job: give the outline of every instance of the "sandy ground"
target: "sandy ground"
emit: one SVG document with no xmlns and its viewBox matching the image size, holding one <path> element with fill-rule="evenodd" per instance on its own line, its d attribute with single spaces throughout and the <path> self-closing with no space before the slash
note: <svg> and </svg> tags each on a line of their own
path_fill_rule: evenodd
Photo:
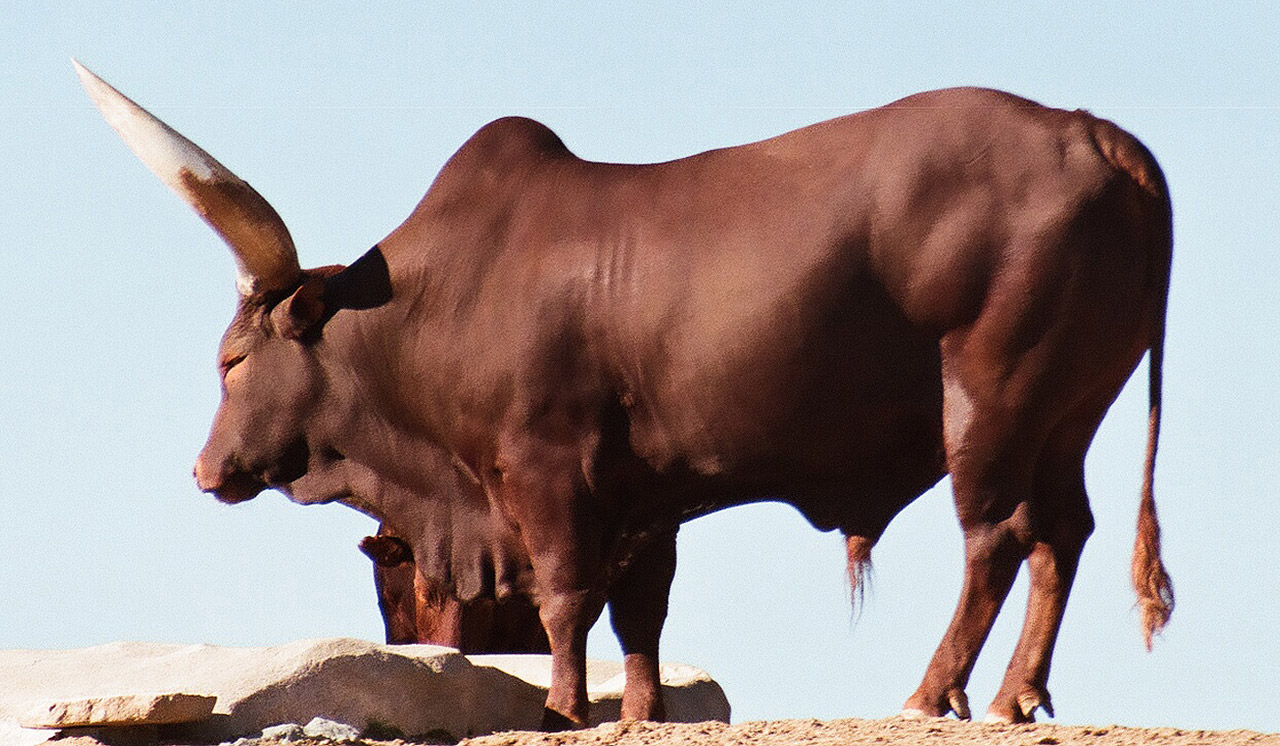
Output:
<svg viewBox="0 0 1280 746">
<path fill-rule="evenodd" d="M 606 743 L 621 746 L 841 746 L 882 746 L 888 744 L 909 744 L 921 746 L 1034 746 L 1044 745 L 1081 746 L 1126 746 L 1130 744 L 1157 746 L 1264 744 L 1280 746 L 1280 734 L 1261 734 L 1243 731 L 1217 732 L 1109 727 L 1066 726 L 1050 724 L 1007 726 L 988 725 L 945 719 L 911 720 L 892 718 L 872 721 L 851 719 L 830 721 L 804 720 L 760 721 L 729 725 L 718 723 L 692 724 L 609 723 L 594 729 L 567 734 L 503 733 L 462 742 L 468 746 L 601 746 Z"/>
<path fill-rule="evenodd" d="M 1280 746 L 1280 734 L 1264 734 L 1248 731 L 1204 731 L 1167 728 L 1144 729 L 1115 726 L 1077 726 L 1050 724 L 999 726 L 944 719 L 909 720 L 890 718 L 882 720 L 788 720 L 747 722 L 739 724 L 707 723 L 694 724 L 610 723 L 588 730 L 563 733 L 508 732 L 464 740 L 460 746 L 739 746 L 887 746 L 895 743 L 916 746 L 1192 746 L 1236 746 L 1246 744 Z M 328 746 L 334 742 L 323 739 L 306 739 L 288 742 L 262 739 L 241 739 L 235 746 Z M 362 740 L 357 746 L 404 746 L 442 742 L 438 741 Z M 76 738 L 53 742 L 58 746 L 98 746 L 96 739 Z"/>
</svg>

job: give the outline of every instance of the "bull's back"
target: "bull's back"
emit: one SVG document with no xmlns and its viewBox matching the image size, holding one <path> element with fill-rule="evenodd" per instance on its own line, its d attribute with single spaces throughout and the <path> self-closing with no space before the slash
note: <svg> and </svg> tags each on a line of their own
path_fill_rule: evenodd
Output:
<svg viewBox="0 0 1280 746">
<path fill-rule="evenodd" d="M 629 166 L 581 162 L 545 128 L 525 120 L 504 120 L 480 132 L 451 162 L 407 225 L 383 243 L 393 251 L 448 251 L 447 262 L 464 267 L 444 273 L 460 303 L 448 312 L 478 330 L 474 346 L 489 356 L 477 370 L 507 370 L 539 365 L 548 335 L 581 347 L 583 379 L 599 375 L 601 390 L 628 407 L 631 446 L 661 473 L 679 467 L 780 493 L 796 483 L 849 484 L 886 473 L 899 484 L 926 485 L 942 473 L 939 338 L 977 322 L 1003 277 L 1018 276 L 1019 263 L 1034 259 L 1028 279 L 1043 284 L 1072 263 L 1070 242 L 1055 240 L 1119 173 L 1099 148 L 1093 117 L 1051 109 L 1005 94 L 971 88 L 916 95 L 882 108 L 814 125 L 768 140 L 661 164 Z M 445 219 L 454 227 L 448 247 L 431 245 Z M 484 344 L 499 327 L 520 346 Z M 563 366 L 528 380 L 565 380 Z M 510 314 L 512 298 L 537 313 Z M 485 400 L 489 392 L 468 392 L 468 399 Z"/>
<path fill-rule="evenodd" d="M 1104 217 L 1110 185 L 1126 176 L 1115 164 L 1135 151 L 1122 135 L 1110 160 L 1098 146 L 1098 132 L 1112 132 L 1086 113 L 1054 110 L 993 90 L 957 89 L 914 96 L 887 107 L 820 124 L 753 145 L 713 152 L 636 172 L 622 183 L 631 194 L 612 208 L 632 224 L 615 232 L 626 240 L 605 242 L 608 264 L 630 274 L 611 278 L 613 333 L 628 401 L 634 402 L 631 437 L 640 452 L 657 464 L 684 462 L 703 472 L 841 481 L 887 478 L 901 489 L 931 484 L 941 473 L 940 338 L 975 323 L 997 294 L 1039 293 L 1051 305 L 1057 273 L 1066 273 L 1091 249 L 1075 243 L 1074 225 L 1091 210 Z M 999 283 L 1023 270 L 1032 287 L 1005 289 Z"/>
</svg>

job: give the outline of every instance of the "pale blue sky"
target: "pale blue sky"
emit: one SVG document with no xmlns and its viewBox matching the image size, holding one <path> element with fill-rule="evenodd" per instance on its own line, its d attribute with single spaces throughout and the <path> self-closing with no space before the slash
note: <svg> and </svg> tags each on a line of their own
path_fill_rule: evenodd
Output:
<svg viewBox="0 0 1280 746">
<path fill-rule="evenodd" d="M 189 474 L 217 401 L 214 349 L 235 302 L 231 260 L 216 236 L 133 158 L 91 107 L 69 65 L 73 55 L 210 151 L 265 195 L 289 223 L 305 265 L 351 261 L 403 220 L 447 157 L 473 130 L 496 116 L 521 113 L 549 123 L 583 157 L 632 162 L 664 159 L 760 138 L 935 86 L 978 83 L 1112 118 L 1147 142 L 1165 168 L 1174 195 L 1176 242 L 1166 364 L 1166 413 L 1156 492 L 1180 606 L 1154 655 L 1143 650 L 1127 574 L 1145 438 L 1145 365 L 1111 411 L 1089 457 L 1088 481 L 1098 522 L 1067 615 L 1050 686 L 1061 722 L 1280 730 L 1279 550 L 1280 406 L 1277 399 L 1280 176 L 1280 4 L 1273 2 L 890 2 L 548 4 L 220 2 L 6 2 L 0 14 L 0 345 L 0 647 L 74 647 L 122 639 L 262 645 L 311 636 L 381 637 L 367 560 L 354 547 L 373 522 L 341 506 L 302 509 L 273 492 L 233 509 L 198 493 Z M 961 581 L 960 537 L 944 482 L 897 519 L 878 548 L 873 591 L 856 621 L 851 615 L 838 536 L 815 533 L 789 508 L 758 505 L 699 520 L 684 529 L 664 655 L 705 667 L 724 684 L 738 718 L 889 716 L 914 689 L 950 615 Z M 1018 584 L 968 688 L 977 711 L 993 696 L 1020 624 L 1026 586 Z M 604 623 L 592 634 L 593 655 L 619 655 Z"/>
</svg>

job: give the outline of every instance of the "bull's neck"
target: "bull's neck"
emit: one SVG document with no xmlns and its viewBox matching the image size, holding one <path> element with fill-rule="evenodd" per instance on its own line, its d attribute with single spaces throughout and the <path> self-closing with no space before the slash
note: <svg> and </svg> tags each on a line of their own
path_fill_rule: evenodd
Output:
<svg viewBox="0 0 1280 746">
<path fill-rule="evenodd" d="M 328 280 L 326 296 L 332 314 L 326 323 L 317 350 L 325 371 L 329 402 L 324 421 L 316 423 L 318 438 L 330 443 L 334 450 L 384 474 L 394 474 L 403 468 L 407 455 L 401 451 L 414 447 L 414 439 L 406 432 L 397 407 L 386 401 L 387 382 L 404 371 L 404 356 L 407 345 L 403 312 L 392 289 L 391 270 L 381 249 L 376 246 L 351 265 Z"/>
</svg>

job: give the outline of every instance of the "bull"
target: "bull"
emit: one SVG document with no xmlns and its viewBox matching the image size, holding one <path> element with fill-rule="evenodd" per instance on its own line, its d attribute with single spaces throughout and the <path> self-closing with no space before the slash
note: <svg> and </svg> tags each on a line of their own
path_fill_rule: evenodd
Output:
<svg viewBox="0 0 1280 746">
<path fill-rule="evenodd" d="M 549 653 L 549 644 L 535 605 L 528 596 L 520 595 L 501 600 L 481 597 L 467 601 L 454 596 L 437 578 L 428 578 L 418 571 L 410 544 L 383 525 L 374 536 L 363 537 L 359 545 L 360 550 L 373 561 L 375 588 L 388 644 L 432 644 L 449 646 L 468 654 L 503 653 Z"/>
<path fill-rule="evenodd" d="M 674 564 L 673 533 L 683 520 L 750 501 L 779 500 L 796 507 L 817 529 L 842 532 L 855 587 L 875 543 L 896 513 L 949 472 L 965 546 L 964 583 L 954 616 L 905 712 L 969 717 L 966 681 L 1021 563 L 1029 565 L 1029 599 L 1020 640 L 987 715 L 998 722 L 1030 721 L 1040 708 L 1053 715 L 1047 686 L 1051 656 L 1081 552 L 1094 526 L 1084 482 L 1084 456 L 1104 415 L 1143 356 L 1150 351 L 1148 439 L 1131 569 L 1147 647 L 1173 610 L 1172 586 L 1162 560 L 1152 485 L 1161 411 L 1161 373 L 1172 246 L 1171 207 L 1165 178 L 1150 152 L 1131 134 L 1090 113 L 1049 108 L 1007 93 L 971 88 L 932 91 L 754 143 L 658 164 L 622 165 L 580 160 L 549 128 L 525 118 L 503 118 L 481 128 L 451 157 L 407 220 L 349 266 L 303 270 L 284 222 L 260 195 L 210 156 L 81 67 L 80 77 L 104 115 L 140 158 L 222 235 L 237 261 L 240 303 L 218 350 L 223 396 L 195 470 L 198 487 L 231 504 L 271 487 L 304 504 L 340 499 L 375 514 L 395 514 L 397 499 L 414 501 L 414 561 L 464 598 L 531 593 L 554 658 L 544 726 L 563 727 L 586 723 L 585 649 L 588 630 L 607 603 L 625 656 L 624 718 L 661 717 L 657 654 Z"/>
</svg>

